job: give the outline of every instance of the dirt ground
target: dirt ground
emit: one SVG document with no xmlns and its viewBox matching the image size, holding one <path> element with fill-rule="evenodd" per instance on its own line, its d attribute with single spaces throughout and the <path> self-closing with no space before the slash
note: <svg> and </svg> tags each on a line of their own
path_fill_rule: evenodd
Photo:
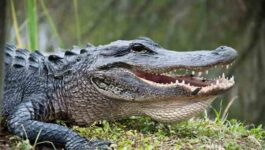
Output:
<svg viewBox="0 0 265 150">
<path fill-rule="evenodd" d="M 8 132 L 5 131 L 1 125 L 0 130 L 0 149 L 3 150 L 10 149 L 9 142 L 10 134 L 9 136 Z"/>
<path fill-rule="evenodd" d="M 0 150 L 12 150 L 11 145 L 12 143 L 14 147 L 15 147 L 14 143 L 11 142 L 15 142 L 17 140 L 15 139 L 11 141 L 10 138 L 14 135 L 12 135 L 5 130 L 7 129 L 4 129 L 1 125 L 0 130 Z M 36 146 L 35 150 L 53 150 L 53 148 L 47 145 L 40 145 Z M 57 150 L 62 150 L 64 149 L 60 147 L 56 147 Z"/>
</svg>

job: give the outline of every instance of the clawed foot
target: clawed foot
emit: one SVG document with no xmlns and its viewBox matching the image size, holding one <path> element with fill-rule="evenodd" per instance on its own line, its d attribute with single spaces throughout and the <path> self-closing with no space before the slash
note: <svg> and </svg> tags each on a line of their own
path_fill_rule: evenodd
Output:
<svg viewBox="0 0 265 150">
<path fill-rule="evenodd" d="M 93 150 L 91 149 L 95 150 L 93 149 L 106 150 L 113 150 L 116 145 L 114 143 L 107 141 L 103 141 L 98 140 L 94 141 L 90 141 L 92 144 L 90 149 Z"/>
<path fill-rule="evenodd" d="M 109 141 L 105 141 L 97 140 L 88 141 L 87 139 L 83 138 L 82 140 L 78 140 L 78 141 L 72 143 L 72 142 L 66 144 L 65 148 L 68 150 L 112 150 L 117 146 L 113 143 Z"/>
</svg>

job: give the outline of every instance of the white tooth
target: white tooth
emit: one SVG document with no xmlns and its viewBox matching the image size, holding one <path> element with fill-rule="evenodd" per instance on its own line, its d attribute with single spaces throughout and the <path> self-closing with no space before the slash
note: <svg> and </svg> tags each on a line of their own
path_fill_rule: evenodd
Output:
<svg viewBox="0 0 265 150">
<path fill-rule="evenodd" d="M 206 70 L 205 73 L 208 74 L 208 70 Z"/>
<path fill-rule="evenodd" d="M 234 81 L 234 77 L 233 75 L 230 79 L 230 81 Z"/>
<path fill-rule="evenodd" d="M 179 83 L 177 79 L 175 82 L 175 83 Z"/>
<path fill-rule="evenodd" d="M 226 65 L 226 69 L 230 68 L 229 67 L 229 65 Z"/>
<path fill-rule="evenodd" d="M 186 85 L 190 86 L 190 83 L 189 83 Z"/>
<path fill-rule="evenodd" d="M 220 84 L 219 83 L 219 80 L 216 80 L 216 85 Z"/>
<path fill-rule="evenodd" d="M 195 88 L 197 87 L 192 86 L 191 85 L 191 90 L 193 91 L 198 88 Z"/>
<path fill-rule="evenodd" d="M 202 74 L 202 72 L 198 72 L 198 76 L 201 76 Z"/>
<path fill-rule="evenodd" d="M 195 73 L 195 71 L 192 71 L 192 75 L 196 74 Z"/>
<path fill-rule="evenodd" d="M 182 84 L 185 84 L 185 82 L 186 81 L 182 80 Z"/>
<path fill-rule="evenodd" d="M 225 78 L 225 74 L 223 72 L 222 74 L 222 78 Z"/>
</svg>

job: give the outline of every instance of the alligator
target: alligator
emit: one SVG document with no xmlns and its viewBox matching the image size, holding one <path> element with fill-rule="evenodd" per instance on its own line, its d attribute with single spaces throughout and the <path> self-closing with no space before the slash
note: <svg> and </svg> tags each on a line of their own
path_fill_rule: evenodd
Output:
<svg viewBox="0 0 265 150">
<path fill-rule="evenodd" d="M 38 141 L 49 141 L 62 146 L 67 150 L 98 149 L 110 149 L 113 142 L 100 140 L 90 140 L 78 134 L 66 126 L 54 123 L 58 120 L 63 120 L 66 124 L 82 126 L 87 126 L 96 121 L 105 120 L 117 120 L 131 116 L 148 116 L 160 122 L 176 122 L 193 116 L 203 111 L 220 94 L 227 91 L 233 87 L 234 83 L 234 77 L 227 77 L 224 74 L 218 77 L 202 77 L 216 67 L 223 69 L 229 67 L 238 55 L 234 49 L 226 46 L 221 46 L 213 50 L 201 50 L 185 52 L 180 52 L 168 50 L 148 38 L 145 37 L 132 40 L 118 40 L 105 45 L 78 47 L 73 47 L 62 54 L 53 54 L 45 55 L 38 51 L 32 52 L 15 46 L 10 44 L 6 44 L 5 49 L 5 68 L 4 91 L 3 113 L 5 125 L 9 132 L 18 136 L 23 139 L 27 138 L 33 142 L 38 136 Z"/>
</svg>

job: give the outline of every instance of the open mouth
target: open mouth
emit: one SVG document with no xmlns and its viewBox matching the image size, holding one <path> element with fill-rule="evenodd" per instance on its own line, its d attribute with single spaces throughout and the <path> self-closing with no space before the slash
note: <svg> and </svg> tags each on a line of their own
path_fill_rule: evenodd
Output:
<svg viewBox="0 0 265 150">
<path fill-rule="evenodd" d="M 229 89 L 234 85 L 234 78 L 233 76 L 229 78 L 223 72 L 220 76 L 213 78 L 209 78 L 209 71 L 211 71 L 214 69 L 229 69 L 229 68 L 232 64 L 232 63 L 224 65 L 220 64 L 217 64 L 210 67 L 203 67 L 199 69 L 197 68 L 187 68 L 189 69 L 181 68 L 169 70 L 165 72 L 160 73 L 154 72 L 144 71 L 137 69 L 136 68 L 133 72 L 137 77 L 146 82 L 153 85 L 158 86 L 181 86 L 187 88 L 192 92 L 196 92 L 194 94 L 200 93 L 204 93 L 215 90 L 221 91 Z"/>
</svg>

